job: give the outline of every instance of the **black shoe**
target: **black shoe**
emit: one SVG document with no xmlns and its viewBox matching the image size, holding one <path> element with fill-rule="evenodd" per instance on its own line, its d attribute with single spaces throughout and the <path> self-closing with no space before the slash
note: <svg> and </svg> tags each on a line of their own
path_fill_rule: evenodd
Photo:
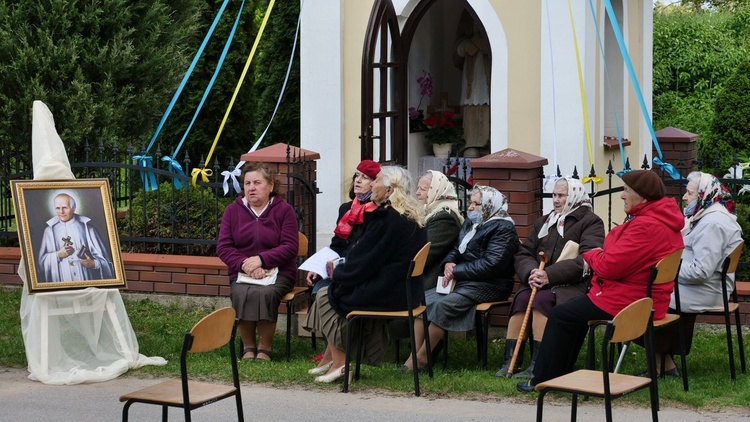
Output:
<svg viewBox="0 0 750 422">
<path fill-rule="evenodd" d="M 510 365 L 515 348 L 517 343 L 517 339 L 507 339 L 505 343 L 504 359 L 504 363 L 500 370 L 496 372 L 495 377 L 507 377 L 510 370 Z M 521 367 L 523 363 L 523 355 L 525 344 L 525 340 L 520 347 L 519 354 L 516 361 L 515 366 L 513 373 L 517 372 Z"/>
<path fill-rule="evenodd" d="M 680 377 L 682 376 L 678 368 L 676 367 L 673 368 L 665 371 L 662 375 L 665 376 L 676 377 Z"/>
<path fill-rule="evenodd" d="M 518 391 L 525 393 L 535 392 L 535 384 L 532 384 L 531 380 L 527 380 L 529 381 L 525 381 L 519 382 L 516 386 Z"/>
</svg>

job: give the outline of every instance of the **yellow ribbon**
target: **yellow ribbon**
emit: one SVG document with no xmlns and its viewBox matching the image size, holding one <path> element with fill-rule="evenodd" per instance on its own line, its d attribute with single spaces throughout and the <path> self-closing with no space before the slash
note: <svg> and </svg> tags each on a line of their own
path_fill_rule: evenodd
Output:
<svg viewBox="0 0 750 422">
<path fill-rule="evenodd" d="M 589 165 L 593 167 L 593 161 L 592 146 L 588 116 L 586 96 L 581 63 L 578 45 L 571 1 L 568 0 L 568 6 L 572 30 L 578 75 L 579 83 L 579 87 L 582 103 L 582 110 L 583 116 L 587 150 L 589 159 Z M 599 184 L 604 181 L 601 177 L 587 177 L 583 179 L 582 183 L 593 182 Z"/>
<path fill-rule="evenodd" d="M 261 37 L 264 31 L 271 12 L 274 6 L 275 0 L 270 0 L 266 12 L 246 63 L 224 116 L 207 157 L 204 162 L 208 164 L 217 144 L 232 108 L 243 82 L 255 53 Z M 212 170 L 204 168 L 202 169 L 192 169 L 192 180 L 193 186 L 196 186 L 196 179 L 200 173 L 204 182 L 209 182 L 208 177 L 212 176 Z"/>
<path fill-rule="evenodd" d="M 195 168 L 191 171 L 192 180 L 192 184 L 195 188 L 197 180 L 199 174 L 204 183 L 208 183 L 210 181 L 209 177 L 213 176 L 213 170 L 205 168 L 201 169 Z"/>
</svg>

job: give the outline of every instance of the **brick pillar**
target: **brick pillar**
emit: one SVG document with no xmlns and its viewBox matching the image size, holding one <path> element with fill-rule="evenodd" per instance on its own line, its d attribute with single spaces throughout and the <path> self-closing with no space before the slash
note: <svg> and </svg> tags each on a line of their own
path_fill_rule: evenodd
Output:
<svg viewBox="0 0 750 422">
<path fill-rule="evenodd" d="M 674 166 L 684 177 L 693 169 L 697 155 L 696 141 L 699 139 L 699 135 L 676 128 L 672 127 L 667 127 L 656 132 L 656 134 L 663 157 L 663 161 Z M 667 186 L 667 195 L 676 198 L 681 198 L 683 190 L 681 186 Z M 660 171 L 657 165 L 653 169 L 665 180 L 671 180 L 670 176 Z M 652 146 L 652 157 L 659 157 L 655 147 L 656 146 Z"/>
<path fill-rule="evenodd" d="M 548 163 L 548 159 L 509 148 L 474 160 L 469 164 L 473 170 L 472 174 L 474 184 L 490 186 L 497 189 L 507 196 L 509 201 L 509 212 L 514 220 L 519 237 L 523 239 L 528 235 L 535 220 L 542 215 L 541 201 L 542 183 L 540 176 L 542 167 Z"/>
<path fill-rule="evenodd" d="M 282 143 L 278 143 L 268 147 L 257 150 L 251 153 L 243 154 L 240 158 L 241 161 L 255 162 L 263 162 L 276 165 L 275 169 L 278 174 L 278 179 L 281 183 L 282 191 L 286 190 L 287 177 L 286 176 L 290 169 L 287 168 L 287 144 Z M 289 145 L 289 152 L 290 162 L 301 161 L 310 162 L 311 170 L 304 175 L 312 185 L 316 182 L 317 174 L 317 162 L 320 158 L 320 154 L 316 152 Z"/>
</svg>

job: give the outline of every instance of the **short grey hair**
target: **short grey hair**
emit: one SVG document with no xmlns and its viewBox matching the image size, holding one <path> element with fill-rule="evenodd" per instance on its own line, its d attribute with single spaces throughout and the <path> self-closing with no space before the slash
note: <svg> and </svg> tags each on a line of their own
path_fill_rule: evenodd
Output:
<svg viewBox="0 0 750 422">
<path fill-rule="evenodd" d="M 696 184 L 700 184 L 700 180 L 703 174 L 702 172 L 698 171 L 693 171 L 688 174 L 686 178 L 688 180 L 688 184 L 690 182 L 695 182 Z"/>
<path fill-rule="evenodd" d="M 56 199 L 59 197 L 67 197 L 69 200 L 69 204 L 71 208 L 76 208 L 76 201 L 74 197 L 67 193 L 60 193 L 53 198 L 52 208 L 54 209 L 55 208 L 54 201 Z"/>
</svg>

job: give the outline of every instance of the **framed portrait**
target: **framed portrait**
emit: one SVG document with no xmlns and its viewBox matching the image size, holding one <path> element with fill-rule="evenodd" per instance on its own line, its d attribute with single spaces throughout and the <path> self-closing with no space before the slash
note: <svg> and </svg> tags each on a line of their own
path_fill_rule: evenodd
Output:
<svg viewBox="0 0 750 422">
<path fill-rule="evenodd" d="M 32 294 L 41 292 L 85 288 L 90 287 L 127 288 L 108 179 L 73 179 L 69 180 L 10 180 L 21 251 L 24 262 L 27 293 Z"/>
</svg>

